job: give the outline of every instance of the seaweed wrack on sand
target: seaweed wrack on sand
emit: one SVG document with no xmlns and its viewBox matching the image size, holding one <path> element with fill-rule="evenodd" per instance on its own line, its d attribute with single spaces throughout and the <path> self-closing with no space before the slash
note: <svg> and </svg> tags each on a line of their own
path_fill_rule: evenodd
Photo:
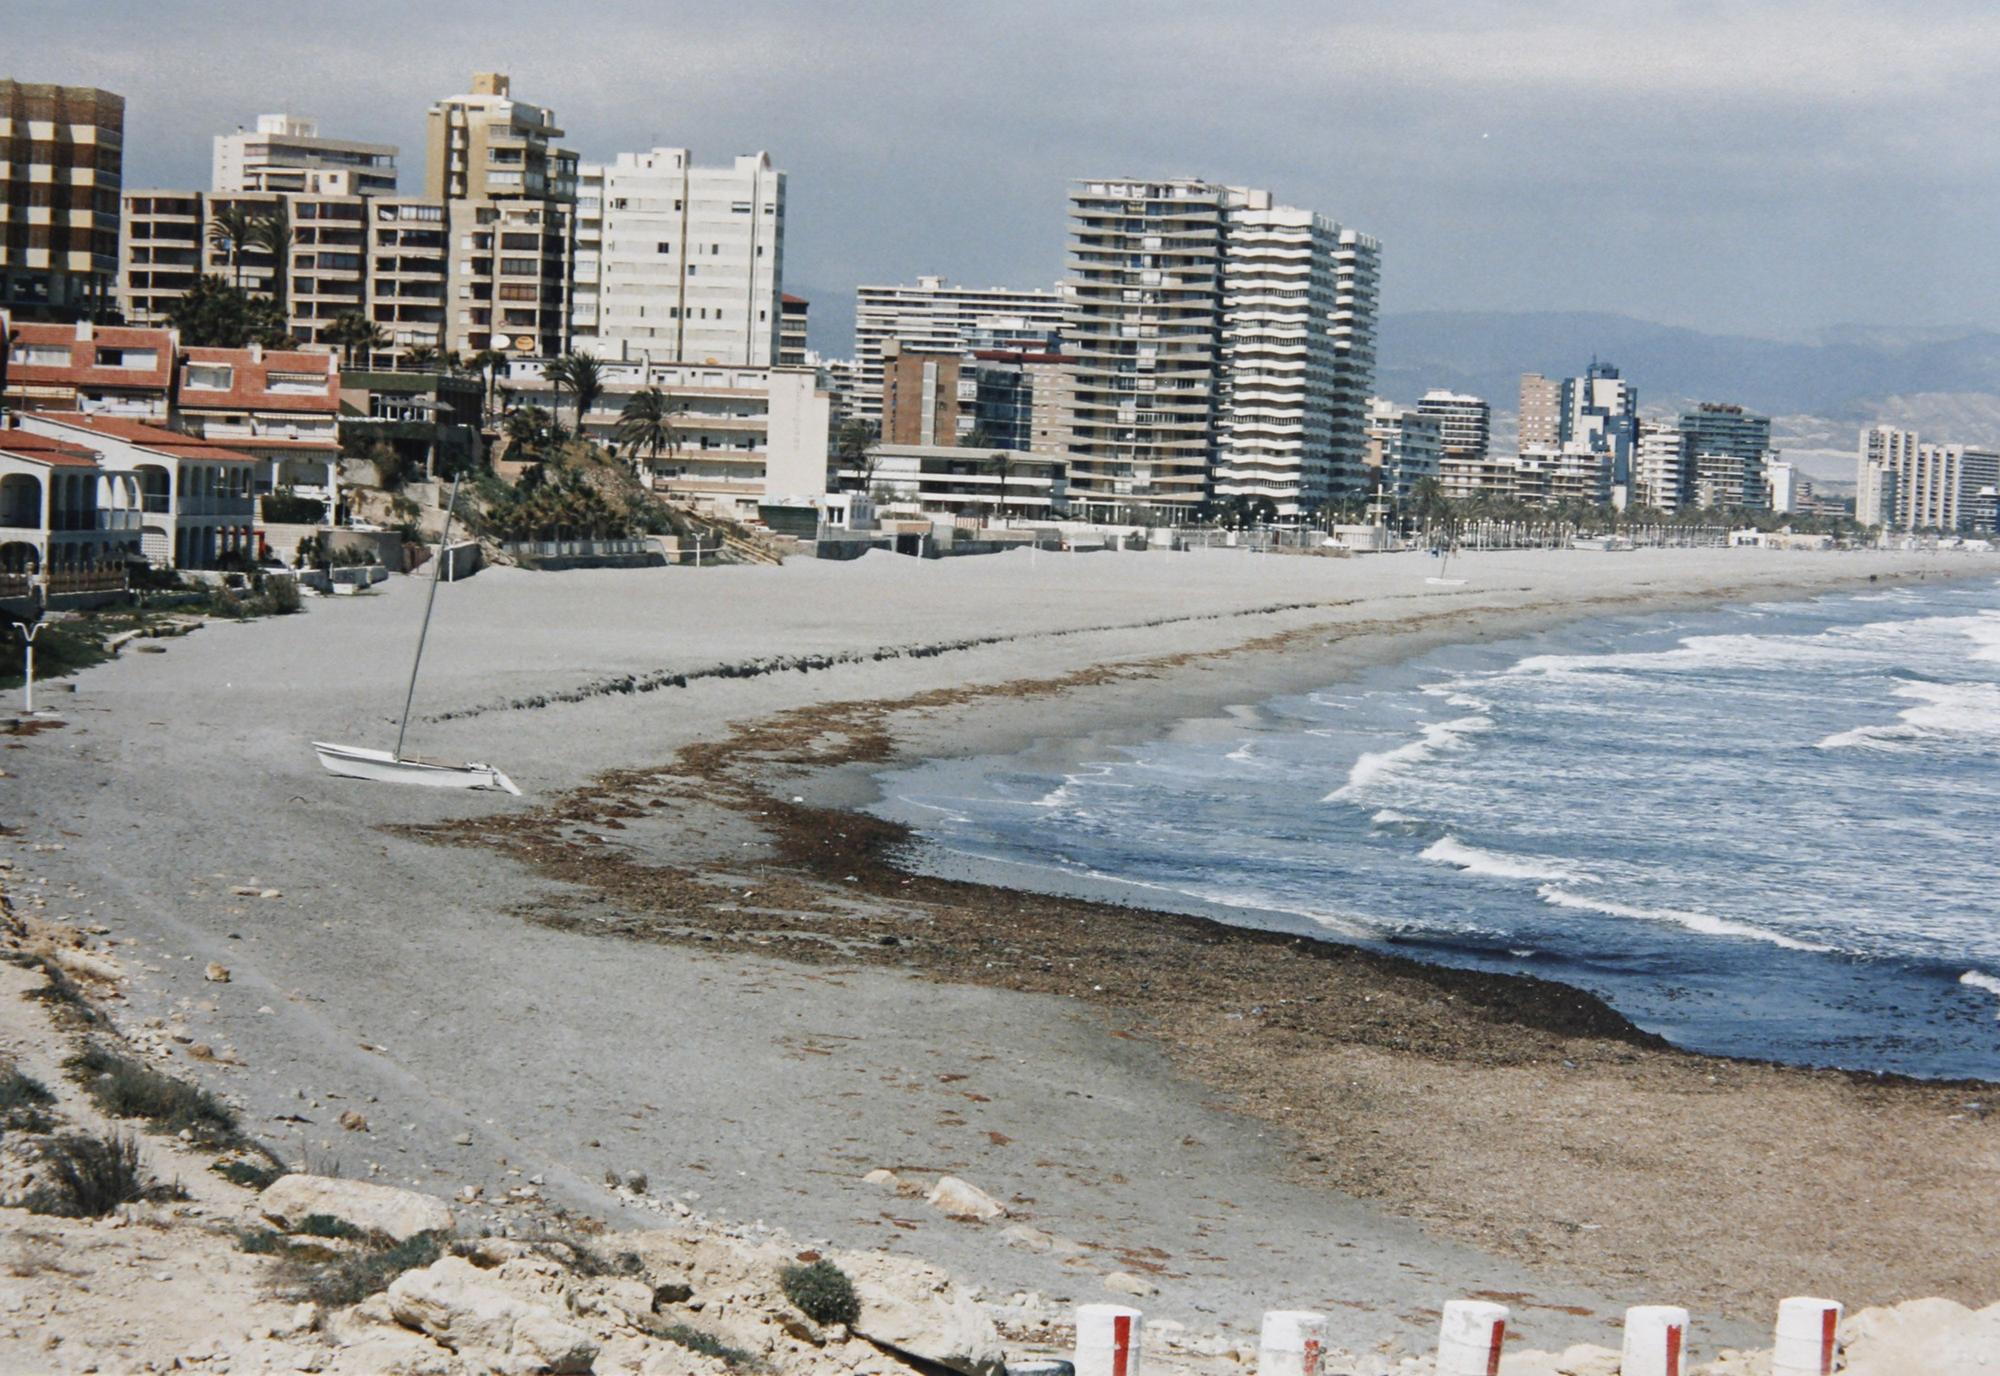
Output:
<svg viewBox="0 0 2000 1376">
<path fill-rule="evenodd" d="M 614 771 L 532 810 L 403 831 L 426 841 L 492 848 L 571 888 L 523 910 L 532 921 L 573 932 L 770 955 L 816 965 L 889 965 L 945 980 L 1076 999 L 1095 1009 L 1114 1034 L 1149 1041 L 1233 1108 L 1281 1126 L 1298 1176 L 1381 1201 L 1459 1239 L 1606 1283 L 1644 1284 L 1733 1312 L 1753 1314 L 1808 1278 L 1771 1264 L 1771 1236 L 1809 1240 L 1782 1250 L 1787 1259 L 1815 1248 L 1832 1259 L 1810 1278 L 1864 1302 L 1935 1291 L 1978 1303 L 1985 1230 L 2000 1223 L 1994 1208 L 1938 1194 L 1993 1126 L 1964 1110 L 1967 1088 L 1715 1059 L 1679 1052 L 1584 991 L 1540 979 L 1447 969 L 1392 955 L 1174 914 L 1018 891 L 921 874 L 898 864 L 912 837 L 892 821 L 807 804 L 792 788 L 806 773 L 894 759 L 899 718 L 948 718 L 1001 698 L 1048 699 L 1163 673 L 1219 655 L 1186 654 L 1095 666 L 1054 677 L 792 709 L 684 748 L 662 768 Z M 687 838 L 724 813 L 761 842 L 704 848 Z M 1271 635 L 1226 653 L 1280 649 L 1318 626 Z M 649 860 L 649 847 L 672 829 L 671 861 Z M 1874 1250 L 1842 1245 L 1850 1237 L 1874 1237 Z M 1819 1201 L 1840 1198 L 1838 1221 Z"/>
</svg>

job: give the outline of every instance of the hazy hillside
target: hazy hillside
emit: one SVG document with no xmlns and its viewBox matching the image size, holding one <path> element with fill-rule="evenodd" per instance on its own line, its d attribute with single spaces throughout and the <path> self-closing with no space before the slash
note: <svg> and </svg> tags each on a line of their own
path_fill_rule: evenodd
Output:
<svg viewBox="0 0 2000 1376">
<path fill-rule="evenodd" d="M 2000 331 L 1901 329 L 1867 326 L 1834 328 L 1807 342 L 1779 342 L 1665 326 L 1608 313 L 1417 312 L 1384 316 L 1379 344 L 1378 392 L 1406 403 L 1440 385 L 1484 396 L 1498 412 L 1515 410 L 1519 374 L 1528 370 L 1558 377 L 1578 373 L 1593 356 L 1616 364 L 1637 386 L 1644 409 L 1671 408 L 1690 400 L 1734 401 L 1782 419 L 1779 429 L 1798 437 L 1800 450 L 1820 455 L 1851 454 L 1857 429 L 1880 421 L 1906 425 L 1938 439 L 2000 445 Z"/>
</svg>

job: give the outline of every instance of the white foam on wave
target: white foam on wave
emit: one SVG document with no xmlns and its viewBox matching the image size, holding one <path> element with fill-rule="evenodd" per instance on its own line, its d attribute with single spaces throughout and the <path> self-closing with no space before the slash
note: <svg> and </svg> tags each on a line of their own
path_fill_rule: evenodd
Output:
<svg viewBox="0 0 2000 1376">
<path fill-rule="evenodd" d="M 1447 834 L 1421 852 L 1421 859 L 1455 866 L 1468 873 L 1505 879 L 1589 882 L 1593 877 L 1568 866 L 1570 862 L 1554 858 L 1513 855 L 1485 850 L 1465 843 Z"/>
<path fill-rule="evenodd" d="M 1892 752 L 1908 749 L 1928 741 L 1951 740 L 2000 745 L 2000 683 L 1903 680 L 1892 690 L 1897 697 L 1917 703 L 1901 712 L 1896 723 L 1861 726 L 1826 736 L 1815 744 L 1822 750 L 1858 748 Z"/>
<path fill-rule="evenodd" d="M 1354 797 L 1370 785 L 1398 771 L 1401 767 L 1428 759 L 1439 751 L 1460 746 L 1465 736 L 1490 729 L 1494 723 L 1489 717 L 1469 716 L 1446 721 L 1426 723 L 1420 726 L 1418 738 L 1386 751 L 1364 753 L 1354 763 L 1345 784 L 1326 795 L 1322 802 L 1343 801 Z"/>
<path fill-rule="evenodd" d="M 1392 809 L 1384 808 L 1374 813 L 1371 818 L 1371 823 L 1378 826 L 1416 823 L 1419 819 Z"/>
<path fill-rule="evenodd" d="M 1825 954 L 1836 948 L 1806 941 L 1762 928 L 1703 913 L 1674 909 L 1636 907 L 1580 895 L 1551 884 L 1544 884 L 1537 890 L 1541 899 L 1552 906 L 1600 913 L 1604 915 L 1645 921 L 1671 923 L 1706 935 L 1740 937 L 1761 940 L 1787 949 Z"/>
<path fill-rule="evenodd" d="M 1977 970 L 1968 970 L 1961 975 L 1959 982 L 1963 985 L 1979 989 L 1994 995 L 2000 998 L 2000 978 Z M 1995 1017 L 2000 1022 L 2000 1010 L 1996 1010 Z"/>
</svg>

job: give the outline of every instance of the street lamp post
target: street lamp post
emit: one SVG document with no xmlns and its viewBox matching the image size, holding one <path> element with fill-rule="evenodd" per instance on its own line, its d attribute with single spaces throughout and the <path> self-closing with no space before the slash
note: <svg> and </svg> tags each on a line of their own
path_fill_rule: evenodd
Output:
<svg viewBox="0 0 2000 1376">
<path fill-rule="evenodd" d="M 16 620 L 12 623 L 24 639 L 24 702 L 23 709 L 24 715 L 32 715 L 34 711 L 33 696 L 34 666 L 34 641 L 44 623 L 30 623 Z"/>
</svg>

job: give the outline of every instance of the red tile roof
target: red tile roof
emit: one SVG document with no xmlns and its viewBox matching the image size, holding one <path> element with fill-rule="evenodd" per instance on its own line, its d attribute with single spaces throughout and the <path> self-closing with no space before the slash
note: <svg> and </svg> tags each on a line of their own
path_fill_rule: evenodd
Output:
<svg viewBox="0 0 2000 1376">
<path fill-rule="evenodd" d="M 260 359 L 253 356 L 253 350 L 200 347 L 185 349 L 177 403 L 183 411 L 216 409 L 334 413 L 338 410 L 339 372 L 332 355 L 319 352 L 283 350 L 264 350 Z M 226 364 L 232 368 L 230 389 L 189 388 L 186 365 L 190 364 Z M 271 372 L 309 374 L 325 379 L 324 391 L 310 393 L 269 391 Z"/>
<path fill-rule="evenodd" d="M 89 339 L 79 339 L 77 325 L 23 322 L 14 326 L 20 345 L 58 346 L 68 348 L 69 362 L 60 366 L 11 362 L 8 373 L 9 383 L 25 386 L 100 386 L 164 392 L 170 384 L 175 355 L 173 331 L 164 329 L 94 326 Z M 156 355 L 155 365 L 148 370 L 97 366 L 98 348 L 152 349 Z"/>
<path fill-rule="evenodd" d="M 809 300 L 789 293 L 781 293 L 781 303 L 785 305 L 809 305 Z"/>
<path fill-rule="evenodd" d="M 97 468 L 100 460 L 94 451 L 50 437 L 18 430 L 0 431 L 0 454 L 53 466 Z"/>
<path fill-rule="evenodd" d="M 255 457 L 210 441 L 165 428 L 127 419 L 74 412 L 32 412 L 42 419 L 84 432 L 120 440 L 151 451 L 177 458 L 210 462 L 256 462 Z"/>
</svg>

